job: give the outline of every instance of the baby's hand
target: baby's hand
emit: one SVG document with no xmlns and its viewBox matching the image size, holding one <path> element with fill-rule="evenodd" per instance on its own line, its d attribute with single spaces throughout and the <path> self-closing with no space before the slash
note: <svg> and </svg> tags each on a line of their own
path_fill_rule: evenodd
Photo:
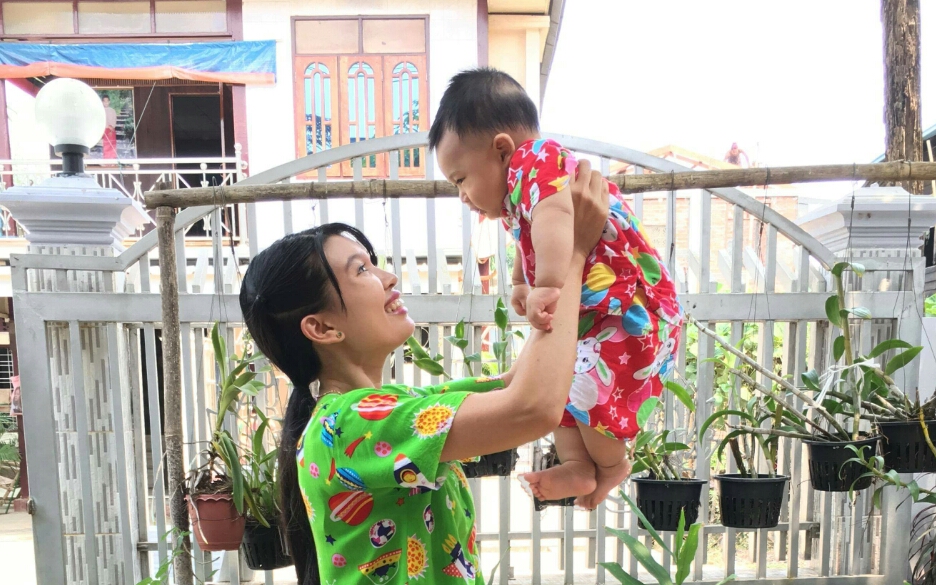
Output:
<svg viewBox="0 0 936 585">
<path fill-rule="evenodd" d="M 521 316 L 526 316 L 527 299 L 530 293 L 530 286 L 526 284 L 514 284 L 512 289 L 511 300 L 511 305 L 516 313 Z"/>
<path fill-rule="evenodd" d="M 526 315 L 531 325 L 535 328 L 541 330 L 548 331 L 552 330 L 551 322 L 560 296 L 560 288 L 556 287 L 534 287 L 527 297 L 526 304 Z"/>
</svg>

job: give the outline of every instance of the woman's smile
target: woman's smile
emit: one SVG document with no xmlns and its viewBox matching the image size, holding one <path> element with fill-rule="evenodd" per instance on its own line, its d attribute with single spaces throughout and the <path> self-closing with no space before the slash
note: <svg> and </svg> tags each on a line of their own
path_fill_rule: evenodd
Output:
<svg viewBox="0 0 936 585">
<path fill-rule="evenodd" d="M 408 314 L 408 311 L 404 304 L 399 291 L 393 290 L 389 299 L 385 305 L 385 313 L 393 315 L 404 315 Z"/>
</svg>

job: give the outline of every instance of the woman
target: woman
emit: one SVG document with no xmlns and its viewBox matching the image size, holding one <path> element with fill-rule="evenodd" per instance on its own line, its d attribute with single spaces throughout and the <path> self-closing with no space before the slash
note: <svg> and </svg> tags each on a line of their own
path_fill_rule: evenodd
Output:
<svg viewBox="0 0 936 585">
<path fill-rule="evenodd" d="M 116 132 L 117 118 L 117 112 L 110 104 L 110 98 L 106 95 L 102 97 L 102 101 L 104 108 L 106 121 L 105 130 L 102 139 L 103 158 L 108 159 L 113 158 L 117 158 L 117 136 Z"/>
<path fill-rule="evenodd" d="M 384 359 L 413 333 L 414 325 L 400 299 L 395 276 L 378 268 L 373 248 L 361 232 L 344 224 L 329 224 L 283 238 L 255 257 L 246 273 L 239 298 L 246 323 L 259 349 L 288 377 L 294 386 L 283 422 L 280 461 L 284 523 L 300 583 L 402 583 L 427 577 L 430 584 L 454 579 L 483 584 L 478 567 L 472 498 L 459 461 L 516 447 L 546 435 L 557 426 L 565 406 L 574 362 L 581 275 L 585 258 L 599 238 L 608 214 L 608 194 L 600 175 L 583 162 L 572 190 L 576 205 L 576 251 L 550 333 L 534 332 L 512 370 L 500 379 L 467 379 L 423 389 L 381 384 Z M 316 396 L 309 388 L 317 381 Z"/>
</svg>

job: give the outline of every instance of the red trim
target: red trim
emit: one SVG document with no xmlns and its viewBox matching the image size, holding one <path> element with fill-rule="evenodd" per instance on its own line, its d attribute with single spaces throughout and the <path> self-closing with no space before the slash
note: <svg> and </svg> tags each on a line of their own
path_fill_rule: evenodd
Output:
<svg viewBox="0 0 936 585">
<path fill-rule="evenodd" d="M 103 68 L 51 62 L 41 62 L 22 66 L 0 65 L 0 78 L 4 79 L 42 77 L 48 76 L 111 79 L 131 79 L 146 80 L 175 79 L 254 85 L 275 85 L 275 74 L 269 73 L 216 72 L 193 71 L 170 66 L 164 66 L 133 68 Z"/>
<path fill-rule="evenodd" d="M 488 0 L 477 0 L 477 32 L 478 54 L 478 67 L 484 67 L 488 66 L 489 59 L 488 55 L 489 51 L 488 27 L 489 23 Z"/>
<path fill-rule="evenodd" d="M 9 119 L 7 115 L 6 82 L 0 79 L 0 110 L 3 114 L 0 124 L 0 159 L 11 160 L 11 149 L 9 131 Z M 3 186 L 7 188 L 12 186 L 12 177 L 8 175 L 3 175 Z"/>
<path fill-rule="evenodd" d="M 12 78 L 5 81 L 10 84 L 20 89 L 29 95 L 33 97 L 37 95 L 40 88 L 25 78 Z"/>
</svg>

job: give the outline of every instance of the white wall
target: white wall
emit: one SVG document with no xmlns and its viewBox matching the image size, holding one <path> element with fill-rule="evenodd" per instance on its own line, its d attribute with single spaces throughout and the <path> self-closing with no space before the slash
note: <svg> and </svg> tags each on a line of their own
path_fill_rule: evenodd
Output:
<svg viewBox="0 0 936 585">
<path fill-rule="evenodd" d="M 250 160 L 249 174 L 255 174 L 296 158 L 295 148 L 291 37 L 291 16 L 383 15 L 429 14 L 429 99 L 433 114 L 450 77 L 461 70 L 477 66 L 477 0 L 244 0 L 244 40 L 275 40 L 277 53 L 277 83 L 273 87 L 247 87 L 247 113 Z M 425 219 L 422 202 L 403 202 L 403 249 L 413 248 L 425 254 Z M 447 236 L 440 242 L 443 248 L 461 250 L 460 207 L 455 201 L 440 201 L 437 205 L 437 218 L 446 220 L 439 234 Z M 261 204 L 258 214 L 261 248 L 267 246 L 283 234 L 282 205 L 278 204 Z M 383 202 L 373 201 L 366 204 L 365 232 L 381 247 L 384 222 Z M 299 230 L 312 222 L 311 202 L 296 202 L 293 207 L 294 226 Z M 353 205 L 330 205 L 330 220 L 353 223 Z"/>
</svg>

